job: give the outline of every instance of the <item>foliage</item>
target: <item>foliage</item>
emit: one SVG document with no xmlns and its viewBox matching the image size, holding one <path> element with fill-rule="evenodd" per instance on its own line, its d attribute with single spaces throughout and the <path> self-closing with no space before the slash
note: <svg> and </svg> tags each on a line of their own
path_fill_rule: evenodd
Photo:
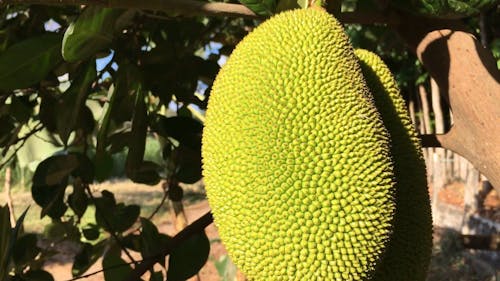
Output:
<svg viewBox="0 0 500 281">
<path fill-rule="evenodd" d="M 183 193 L 179 183 L 192 183 L 201 179 L 201 135 L 203 127 L 203 113 L 206 108 L 211 85 L 219 69 L 219 65 L 243 37 L 261 21 L 241 18 L 202 17 L 176 17 L 166 13 L 95 7 L 24 5 L 8 5 L 0 8 L 0 147 L 2 154 L 0 166 L 16 161 L 15 167 L 31 167 L 33 171 L 31 191 L 34 202 L 42 208 L 40 217 L 51 217 L 45 232 L 51 239 L 76 241 L 81 246 L 73 264 L 72 274 L 79 277 L 102 256 L 104 268 L 111 267 L 105 274 L 107 280 L 117 280 L 129 274 L 132 268 L 120 255 L 132 251 L 139 252 L 145 261 L 157 255 L 160 249 L 167 247 L 171 238 L 159 232 L 150 219 L 141 217 L 141 206 L 117 201 L 110 191 L 102 191 L 99 195 L 91 192 L 89 185 L 115 177 L 125 176 L 136 182 L 153 185 L 161 181 L 167 182 L 163 191 L 174 201 L 181 201 Z M 355 45 L 372 50 L 381 55 L 393 71 L 403 89 L 411 89 L 425 73 L 399 40 L 392 40 L 395 32 L 385 26 L 348 25 L 347 31 Z M 45 254 L 34 244 L 36 236 L 8 227 L 6 208 L 1 208 L 0 246 L 1 260 L 0 280 L 10 273 L 12 280 L 52 280 L 40 267 Z M 167 273 L 154 271 L 150 280 L 183 280 L 195 274 L 208 258 L 209 244 L 205 234 L 200 232 L 176 246 L 171 252 Z M 307 5 L 307 1 L 244 0 L 240 1 L 258 14 L 267 16 L 282 10 Z M 343 10 L 372 9 L 373 5 L 364 6 L 367 1 L 344 1 Z M 95 224 L 82 224 L 82 217 L 95 209 Z M 498 39 L 492 41 L 498 58 Z M 221 276 L 225 270 L 222 259 L 219 264 Z M 165 268 L 165 260 L 158 261 Z"/>
</svg>

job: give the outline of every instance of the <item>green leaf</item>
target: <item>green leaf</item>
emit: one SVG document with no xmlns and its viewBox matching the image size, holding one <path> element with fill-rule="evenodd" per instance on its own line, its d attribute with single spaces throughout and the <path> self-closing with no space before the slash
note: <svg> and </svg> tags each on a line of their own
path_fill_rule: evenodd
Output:
<svg viewBox="0 0 500 281">
<path fill-rule="evenodd" d="M 41 249 L 37 245 L 37 238 L 36 234 L 29 233 L 31 234 L 26 234 L 19 238 L 14 245 L 12 255 L 13 260 L 17 267 L 22 267 L 29 264 L 39 254 Z"/>
<path fill-rule="evenodd" d="M 143 161 L 145 146 L 147 130 L 148 125 L 147 124 L 148 119 L 147 112 L 146 104 L 144 98 L 144 93 L 139 85 L 136 94 L 136 98 L 133 118 L 132 123 L 132 129 L 130 138 L 129 143 L 129 150 L 127 155 L 126 166 L 127 176 L 133 172 L 134 170 L 138 169 Z"/>
<path fill-rule="evenodd" d="M 162 281 L 164 280 L 162 271 L 155 271 L 151 272 L 151 275 L 149 280 L 152 281 Z"/>
<path fill-rule="evenodd" d="M 31 190 L 34 201 L 42 208 L 41 217 L 48 215 L 53 218 L 60 218 L 65 212 L 67 208 L 66 204 L 64 202 L 64 194 L 68 181 L 68 177 L 73 170 L 78 166 L 78 158 L 73 154 L 69 154 L 67 155 L 59 155 L 50 157 L 39 163 L 35 171 Z"/>
<path fill-rule="evenodd" d="M 165 248 L 171 238 L 163 234 L 159 233 L 157 228 L 150 220 L 143 218 L 140 219 L 142 228 L 140 236 L 141 242 L 141 254 L 144 260 L 145 259 L 152 257 L 161 253 L 162 249 Z M 159 263 L 165 268 L 165 264 Z"/>
<path fill-rule="evenodd" d="M 282 12 L 283 11 L 301 8 L 305 8 L 307 4 L 307 0 L 279 0 L 278 5 L 277 3 L 276 13 Z"/>
<path fill-rule="evenodd" d="M 103 258 L 102 265 L 103 268 L 110 268 L 104 271 L 104 276 L 106 281 L 125 280 L 132 272 L 132 268 L 128 265 L 126 263 L 121 257 L 121 251 L 119 247 L 113 246 L 106 252 Z"/>
<path fill-rule="evenodd" d="M 73 191 L 68 197 L 68 203 L 70 207 L 79 218 L 81 218 L 87 209 L 89 203 L 89 199 L 85 191 L 85 189 L 81 182 L 82 181 L 75 181 L 73 184 Z"/>
<path fill-rule="evenodd" d="M 477 0 L 473 1 L 469 0 L 443 0 L 439 1 L 419 0 L 394 0 L 390 2 L 398 8 L 408 11 L 412 13 L 429 17 L 437 18 L 454 19 L 468 17 L 479 13 L 483 10 L 485 10 L 498 4 L 499 0 Z"/>
<path fill-rule="evenodd" d="M 103 240 L 95 245 L 91 245 L 90 243 L 83 243 L 81 250 L 76 254 L 74 260 L 72 268 L 72 274 L 74 277 L 79 276 L 85 273 L 103 254 L 106 248 L 106 244 L 107 240 Z"/>
<path fill-rule="evenodd" d="M 122 232 L 128 229 L 136 222 L 139 217 L 140 211 L 140 207 L 137 205 L 130 205 L 126 206 L 123 204 L 118 204 L 115 210 L 112 224 L 114 230 L 118 232 Z"/>
<path fill-rule="evenodd" d="M 63 60 L 60 54 L 61 39 L 60 35 L 51 33 L 28 39 L 18 43 L 12 46 L 0 54 L 0 90 L 6 91 L 29 87 L 45 78 L 54 67 Z"/>
<path fill-rule="evenodd" d="M 200 151 L 195 151 L 188 147 L 181 145 L 174 150 L 173 155 L 173 160 L 175 165 L 175 169 L 174 173 L 177 180 L 180 182 L 191 184 L 196 182 L 201 179 L 202 175 L 202 162 L 201 155 Z"/>
<path fill-rule="evenodd" d="M 239 1 L 257 14 L 263 16 L 269 16 L 273 14 L 274 14 L 276 6 L 276 0 L 241 0 Z"/>
<path fill-rule="evenodd" d="M 121 27 L 115 25 L 116 21 L 124 12 L 124 10 L 99 7 L 97 6 L 88 6 L 80 15 L 76 21 L 70 24 L 64 35 L 62 46 L 62 55 L 66 61 L 73 62 L 86 59 L 109 46 L 112 42 L 115 31 Z"/>
<path fill-rule="evenodd" d="M 169 259 L 169 264 L 167 274 L 167 280 L 172 281 L 183 281 L 195 275 L 203 266 L 207 261 L 210 249 L 210 243 L 204 231 L 190 237 L 172 250 Z"/>
<path fill-rule="evenodd" d="M 184 145 L 196 151 L 201 150 L 201 138 L 203 129 L 203 125 L 199 122 L 192 118 L 180 116 L 168 118 L 159 114 L 155 114 L 152 119 L 153 121 L 152 129 L 156 132 L 161 136 L 166 138 L 171 137 L 175 139 Z"/>
<path fill-rule="evenodd" d="M 102 193 L 102 197 L 95 198 L 96 210 L 95 216 L 97 224 L 102 227 L 109 231 L 116 232 L 120 233 L 130 228 L 137 220 L 139 216 L 140 212 L 140 207 L 137 205 L 126 205 L 122 203 L 117 204 L 112 193 L 108 191 L 104 190 Z"/>
<path fill-rule="evenodd" d="M 54 279 L 52 275 L 48 272 L 44 270 L 29 270 L 29 271 L 25 273 L 23 277 L 26 279 L 24 280 L 35 281 L 54 281 Z"/>
<path fill-rule="evenodd" d="M 58 111 L 58 117 L 56 120 L 57 130 L 64 144 L 67 144 L 70 133 L 77 127 L 77 121 L 82 118 L 82 112 L 84 114 L 85 102 L 90 92 L 90 88 L 97 76 L 97 74 L 94 61 L 87 64 L 80 73 L 77 74 L 76 78 L 62 96 L 62 100 L 55 109 Z"/>
<path fill-rule="evenodd" d="M 0 280 L 7 280 L 8 268 L 10 261 L 9 250 L 9 246 L 11 238 L 11 230 L 10 213 L 9 209 L 7 205 L 3 206 L 0 206 Z"/>
<path fill-rule="evenodd" d="M 98 239 L 100 235 L 99 227 L 97 225 L 93 224 L 89 224 L 88 226 L 82 229 L 82 233 L 86 240 L 92 241 Z"/>
</svg>

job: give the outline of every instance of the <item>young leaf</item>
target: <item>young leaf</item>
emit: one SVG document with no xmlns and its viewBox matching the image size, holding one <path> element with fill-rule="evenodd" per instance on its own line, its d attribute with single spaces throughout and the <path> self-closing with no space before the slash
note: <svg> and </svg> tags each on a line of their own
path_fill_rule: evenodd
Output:
<svg viewBox="0 0 500 281">
<path fill-rule="evenodd" d="M 239 1 L 257 14 L 263 16 L 269 16 L 273 14 L 274 14 L 276 6 L 276 0 L 241 0 Z"/>
<path fill-rule="evenodd" d="M 190 237 L 175 248 L 172 251 L 169 258 L 169 264 L 167 274 L 167 280 L 172 281 L 182 281 L 187 279 L 196 274 L 203 266 L 207 261 L 210 249 L 210 243 L 204 231 Z"/>
<path fill-rule="evenodd" d="M 73 62 L 86 59 L 109 46 L 113 39 L 113 35 L 115 31 L 115 23 L 120 16 L 124 13 L 124 10 L 99 7 L 97 6 L 89 6 L 82 12 L 76 21 L 70 24 L 64 35 L 62 46 L 62 55 L 66 61 Z"/>
<path fill-rule="evenodd" d="M 50 33 L 28 39 L 18 43 L 12 46 L 0 54 L 0 90 L 6 91 L 29 87 L 45 78 L 49 73 L 62 59 L 59 51 L 61 44 L 61 35 Z"/>
</svg>

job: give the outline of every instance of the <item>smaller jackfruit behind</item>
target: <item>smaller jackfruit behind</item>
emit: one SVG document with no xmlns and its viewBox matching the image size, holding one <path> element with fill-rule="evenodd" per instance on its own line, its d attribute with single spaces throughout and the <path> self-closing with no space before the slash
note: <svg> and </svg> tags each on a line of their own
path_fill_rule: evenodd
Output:
<svg viewBox="0 0 500 281">
<path fill-rule="evenodd" d="M 432 242 L 432 221 L 426 174 L 425 164 L 419 139 L 406 108 L 405 102 L 400 93 L 398 86 L 389 69 L 377 55 L 366 50 L 359 49 L 354 52 L 360 60 L 361 69 L 374 98 L 375 103 L 381 115 L 385 126 L 389 132 L 392 144 L 391 151 L 395 165 L 394 170 L 396 178 L 396 211 L 394 223 L 394 230 L 383 260 L 374 277 L 373 281 L 425 281 L 431 254 Z"/>
<path fill-rule="evenodd" d="M 208 104 L 202 142 L 203 169 L 208 199 L 222 240 L 232 259 L 251 281 L 322 281 L 327 280 L 368 281 L 380 261 L 391 232 L 394 207 L 394 178 L 389 139 L 364 80 L 357 59 L 342 27 L 334 18 L 325 12 L 311 9 L 300 9 L 281 13 L 266 21 L 256 28 L 239 43 L 219 73 L 214 83 Z"/>
</svg>

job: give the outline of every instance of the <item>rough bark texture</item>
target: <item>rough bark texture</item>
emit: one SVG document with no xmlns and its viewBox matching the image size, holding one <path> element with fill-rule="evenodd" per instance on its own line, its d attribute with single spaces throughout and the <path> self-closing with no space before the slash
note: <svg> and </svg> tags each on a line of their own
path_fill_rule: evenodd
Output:
<svg viewBox="0 0 500 281">
<path fill-rule="evenodd" d="M 414 18 L 409 15 L 403 15 L 408 19 L 397 26 L 398 33 L 416 53 L 419 59 L 437 82 L 444 98 L 450 104 L 454 118 L 454 125 L 445 135 L 437 135 L 436 139 L 442 147 L 452 150 L 466 158 L 488 178 L 496 189 L 500 192 L 500 147 L 498 143 L 500 136 L 500 75 L 491 52 L 481 46 L 480 42 L 473 37 L 459 21 L 441 21 L 418 18 Z"/>
</svg>

